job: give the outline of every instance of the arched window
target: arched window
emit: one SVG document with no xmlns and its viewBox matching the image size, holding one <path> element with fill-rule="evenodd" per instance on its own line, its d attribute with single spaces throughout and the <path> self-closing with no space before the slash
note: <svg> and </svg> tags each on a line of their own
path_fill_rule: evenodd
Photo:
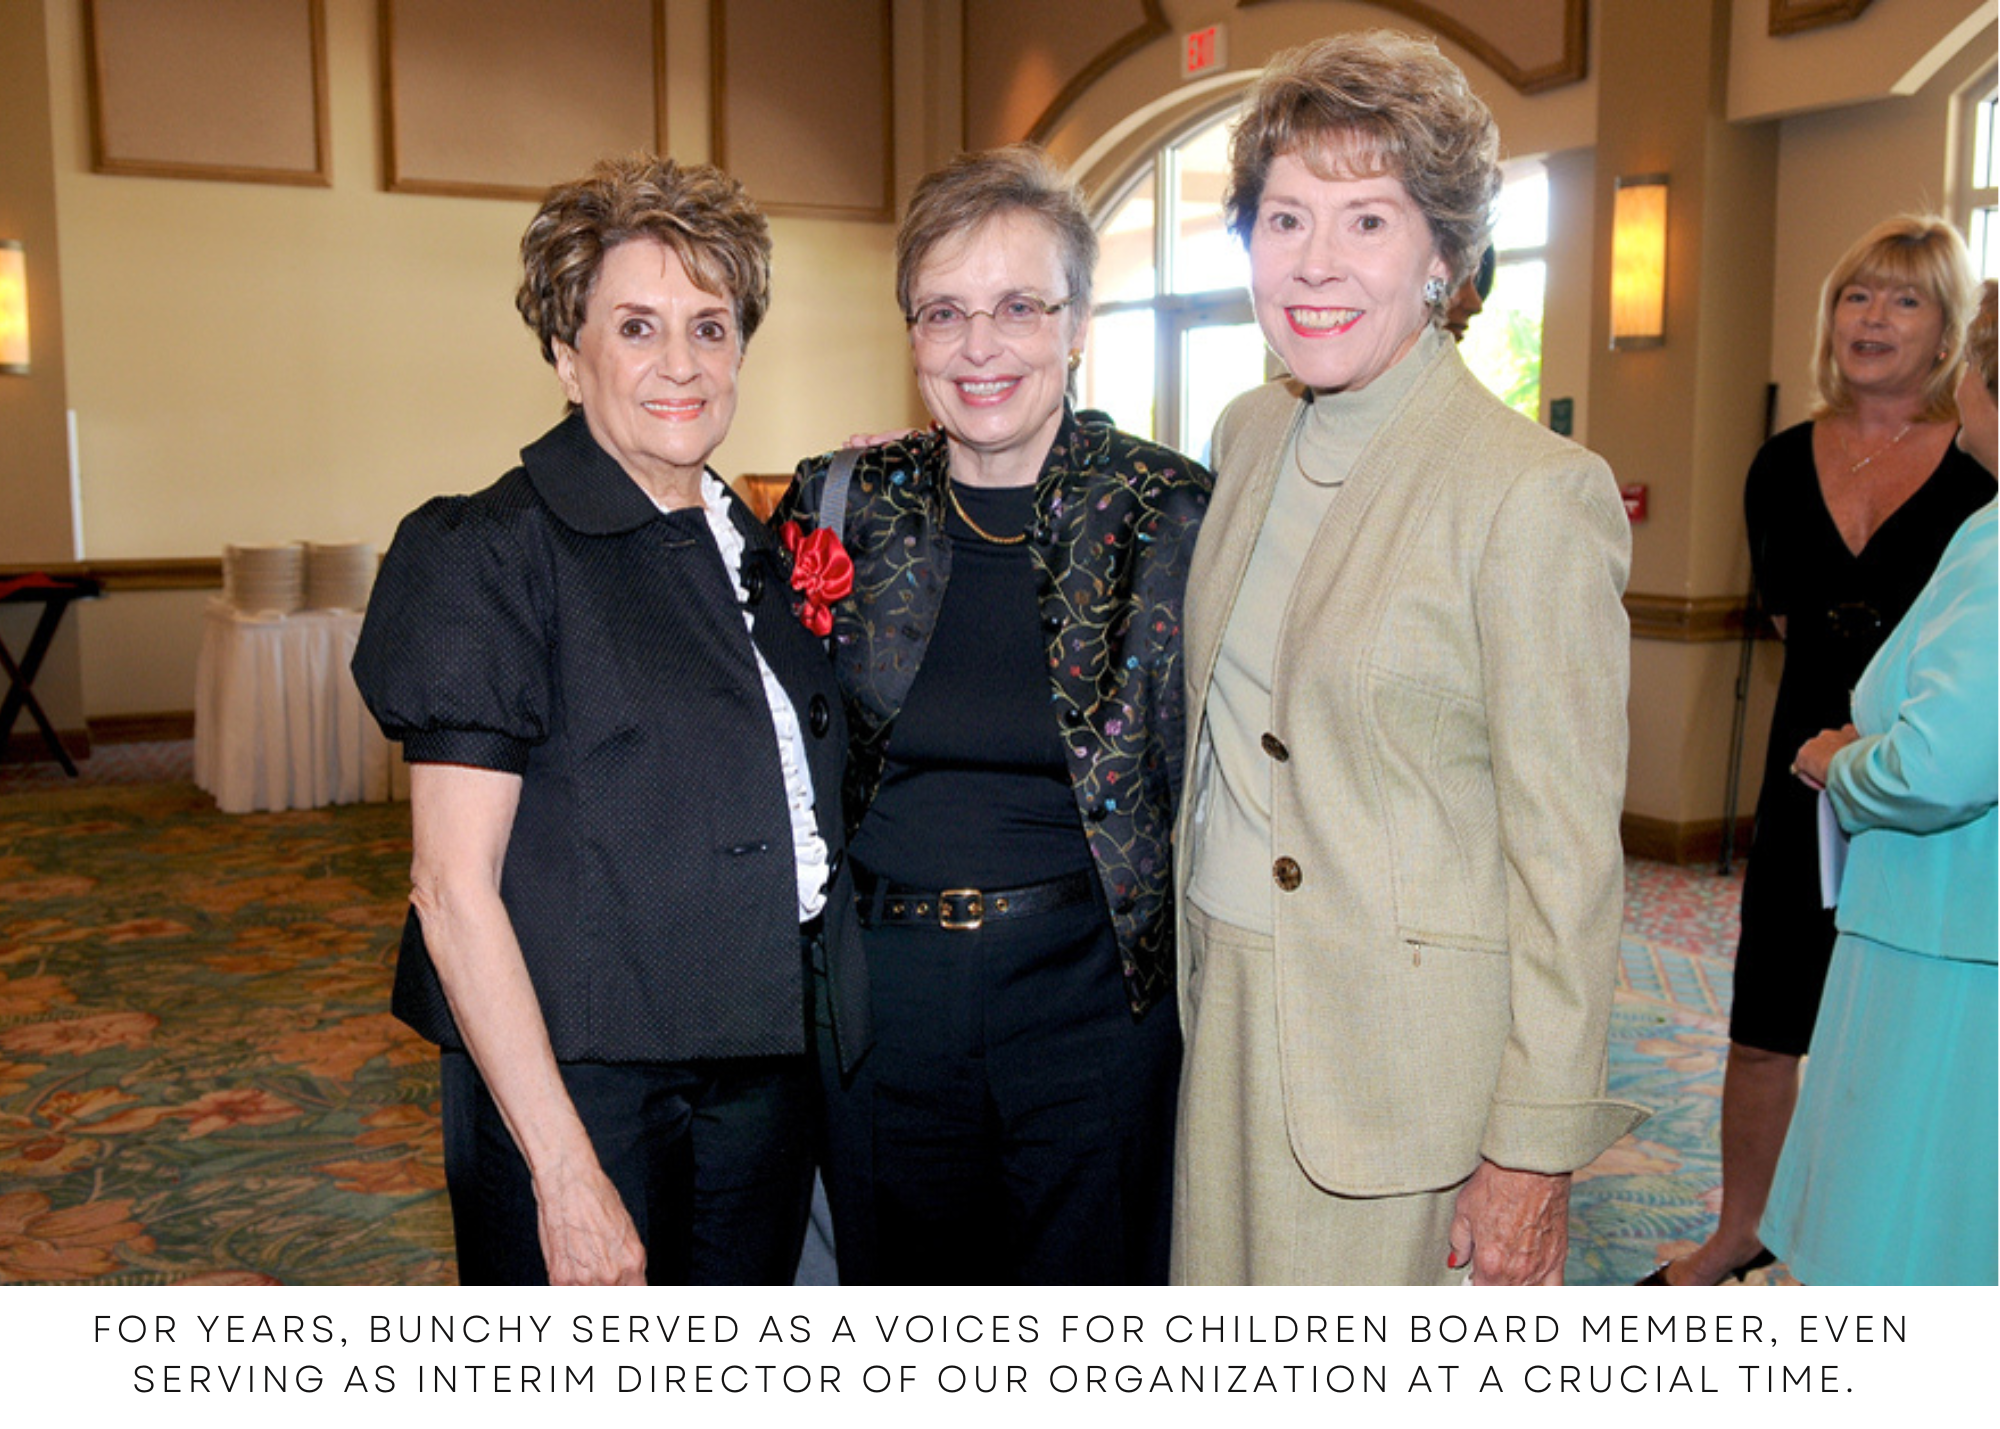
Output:
<svg viewBox="0 0 2000 1429">
<path fill-rule="evenodd" d="M 1084 405 L 1109 412 L 1119 426 L 1205 459 L 1214 422 L 1230 398 L 1278 373 L 1255 321 L 1247 290 L 1248 258 L 1224 225 L 1221 201 L 1227 178 L 1227 139 L 1236 111 L 1210 117 L 1162 146 L 1106 207 L 1099 221 L 1101 248 L 1093 322 L 1079 388 Z M 1509 165 L 1495 233 L 1498 265 L 1484 315 L 1472 321 L 1462 351 L 1469 366 L 1492 390 L 1532 418 L 1539 418 L 1542 319 L 1548 225 L 1548 176 L 1538 160 Z"/>
<path fill-rule="evenodd" d="M 1241 246 L 1224 228 L 1221 200 L 1227 173 L 1227 136 L 1233 109 L 1162 147 L 1100 219 L 1101 256 L 1096 282 L 1097 300 L 1080 388 L 1084 404 L 1109 412 L 1120 427 L 1197 455 L 1205 453 L 1214 422 L 1229 399 L 1265 379 L 1265 350 L 1247 294 L 1248 263 Z"/>
</svg>

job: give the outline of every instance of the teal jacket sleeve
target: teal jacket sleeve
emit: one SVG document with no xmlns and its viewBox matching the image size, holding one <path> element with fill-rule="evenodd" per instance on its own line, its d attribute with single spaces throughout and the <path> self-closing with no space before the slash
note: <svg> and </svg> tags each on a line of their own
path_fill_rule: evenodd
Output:
<svg viewBox="0 0 2000 1429">
<path fill-rule="evenodd" d="M 1834 756 L 1826 783 L 1842 826 L 1854 834 L 1879 828 L 1926 834 L 1970 823 L 1994 806 L 2000 776 L 1994 729 L 2000 690 L 1996 690 L 1996 571 L 1992 521 L 1974 517 L 1947 552 L 1936 573 L 1890 644 L 1908 646 L 1904 690 L 1893 721 L 1884 732 L 1866 735 Z M 1866 723 L 1866 680 L 1856 709 Z"/>
</svg>

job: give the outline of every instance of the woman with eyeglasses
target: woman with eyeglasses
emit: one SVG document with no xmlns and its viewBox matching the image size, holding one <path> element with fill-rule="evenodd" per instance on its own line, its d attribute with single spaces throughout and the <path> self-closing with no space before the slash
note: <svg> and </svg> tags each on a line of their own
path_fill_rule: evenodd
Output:
<svg viewBox="0 0 2000 1429">
<path fill-rule="evenodd" d="M 1820 730 L 1845 724 L 1857 680 L 1925 584 L 1959 525 L 1994 495 L 1994 479 L 1952 444 L 1959 422 L 1953 394 L 1973 292 L 1969 261 L 1957 232 L 1943 219 L 1907 216 L 1884 222 L 1855 242 L 1822 285 L 1813 376 L 1817 400 L 1813 419 L 1777 434 L 1759 451 L 1746 478 L 1745 507 L 1757 591 L 1786 647 L 1744 886 L 1721 1113 L 1721 1199 L 1717 1227 L 1699 1247 L 1656 1268 L 1641 1285 L 1709 1285 L 1738 1278 L 1773 1261 L 1757 1232 L 1798 1095 L 1799 1069 L 1813 1034 L 1836 938 L 1835 919 L 1820 893 L 1816 796 L 1788 772 L 1795 751 Z"/>
<path fill-rule="evenodd" d="M 1166 1277 L 1174 1102 L 1179 1063 L 1169 842 L 1182 765 L 1181 598 L 1211 478 L 1200 466 L 1070 407 L 1067 388 L 1088 328 L 1097 240 L 1075 189 L 1037 148 L 1022 145 L 960 157 L 918 184 L 898 239 L 897 283 L 919 389 L 936 425 L 860 454 L 848 477 L 826 455 L 806 462 L 775 519 L 787 544 L 803 552 L 835 538 L 818 535 L 830 473 L 847 498 L 836 536 L 854 568 L 850 594 L 829 592 L 831 651 L 852 734 L 845 799 L 875 1041 L 849 1073 L 829 1054 L 827 1184 L 843 1283 L 1158 1283 Z"/>
</svg>

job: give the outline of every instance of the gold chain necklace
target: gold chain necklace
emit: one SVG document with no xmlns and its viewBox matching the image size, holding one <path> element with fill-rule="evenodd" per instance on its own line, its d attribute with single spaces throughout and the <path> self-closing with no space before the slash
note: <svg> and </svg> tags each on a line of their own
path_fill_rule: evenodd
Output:
<svg viewBox="0 0 2000 1429">
<path fill-rule="evenodd" d="M 953 508 L 962 521 L 983 541 L 998 546 L 1011 546 L 1023 543 L 1028 538 L 1026 530 L 1010 537 L 1001 537 L 991 534 L 974 521 L 964 507 L 957 494 L 954 481 L 947 477 L 947 494 Z"/>
<path fill-rule="evenodd" d="M 1914 422 L 1905 422 L 1895 436 L 1871 453 L 1850 465 L 1849 474 L 1855 474 L 1898 445 L 1913 428 Z M 1844 455 L 1851 457 L 1853 451 L 1843 439 L 1841 443 Z"/>
</svg>

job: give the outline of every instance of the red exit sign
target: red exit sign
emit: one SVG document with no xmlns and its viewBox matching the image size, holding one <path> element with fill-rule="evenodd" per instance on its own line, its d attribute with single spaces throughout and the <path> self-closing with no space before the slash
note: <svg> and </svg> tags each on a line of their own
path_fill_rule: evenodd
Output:
<svg viewBox="0 0 2000 1429">
<path fill-rule="evenodd" d="M 1226 29 L 1218 23 L 1182 36 L 1181 55 L 1181 76 L 1185 79 L 1220 71 L 1227 67 Z"/>
</svg>

